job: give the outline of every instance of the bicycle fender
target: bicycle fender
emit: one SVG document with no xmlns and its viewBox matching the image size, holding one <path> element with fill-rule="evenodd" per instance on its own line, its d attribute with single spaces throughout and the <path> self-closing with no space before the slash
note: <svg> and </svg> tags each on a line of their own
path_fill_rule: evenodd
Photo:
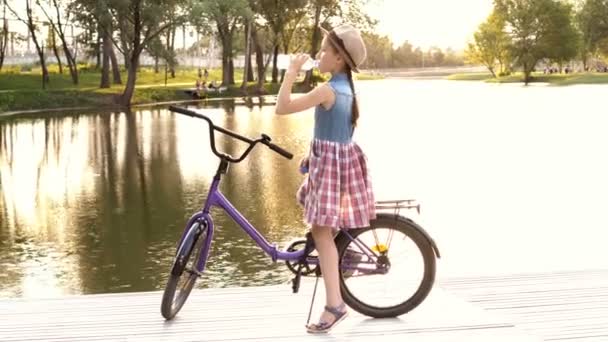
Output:
<svg viewBox="0 0 608 342">
<path fill-rule="evenodd" d="M 435 254 L 436 258 L 441 258 L 441 255 L 437 245 L 433 238 L 429 235 L 427 231 L 415 222 L 409 218 L 399 215 L 384 213 L 378 213 L 376 218 L 382 218 L 386 219 L 399 220 L 405 222 L 409 224 L 428 241 L 432 248 Z M 334 240 L 336 244 L 343 239 L 350 239 L 343 230 L 340 230 L 338 234 L 335 236 Z"/>
</svg>

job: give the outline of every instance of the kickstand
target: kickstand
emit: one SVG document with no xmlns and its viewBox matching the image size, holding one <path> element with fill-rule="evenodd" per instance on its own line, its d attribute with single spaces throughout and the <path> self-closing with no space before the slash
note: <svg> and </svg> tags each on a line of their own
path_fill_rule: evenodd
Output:
<svg viewBox="0 0 608 342">
<path fill-rule="evenodd" d="M 307 326 L 309 324 L 313 307 L 316 293 L 318 283 L 319 279 L 319 275 L 317 272 L 315 284 L 311 301 L 311 303 L 307 320 L 306 325 Z"/>
</svg>

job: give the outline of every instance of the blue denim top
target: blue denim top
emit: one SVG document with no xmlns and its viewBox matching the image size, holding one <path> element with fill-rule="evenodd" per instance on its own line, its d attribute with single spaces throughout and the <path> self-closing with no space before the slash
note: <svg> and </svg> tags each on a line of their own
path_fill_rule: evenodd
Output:
<svg viewBox="0 0 608 342">
<path fill-rule="evenodd" d="M 333 89 L 336 97 L 335 102 L 331 108 L 327 110 L 321 105 L 316 106 L 315 111 L 314 139 L 318 139 L 342 143 L 350 143 L 353 130 L 352 123 L 351 124 L 353 94 L 346 73 L 338 73 L 333 75 L 327 84 Z"/>
</svg>

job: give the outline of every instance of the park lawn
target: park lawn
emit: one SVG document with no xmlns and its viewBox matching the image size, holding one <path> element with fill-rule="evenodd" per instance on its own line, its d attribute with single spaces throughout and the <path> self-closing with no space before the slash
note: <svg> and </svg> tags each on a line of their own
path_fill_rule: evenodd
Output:
<svg viewBox="0 0 608 342">
<path fill-rule="evenodd" d="M 58 74 L 58 69 L 56 65 L 51 65 L 49 68 L 49 74 L 50 81 L 48 85 L 48 90 L 93 90 L 99 88 L 100 78 L 100 72 L 83 68 L 79 70 L 79 83 L 77 86 L 73 85 L 68 69 L 66 68 L 63 74 Z M 0 91 L 5 90 L 30 90 L 41 89 L 41 69 L 37 67 L 21 71 L 16 67 L 5 67 L 0 74 Z M 158 74 L 154 72 L 153 68 L 141 68 L 138 74 L 136 86 L 165 86 L 165 76 L 164 69 L 161 69 Z M 171 78 L 170 73 L 167 77 L 167 85 L 176 85 L 181 84 L 187 88 L 186 83 L 193 87 L 198 77 L 198 71 L 194 68 L 178 68 L 176 72 L 175 78 Z M 221 82 L 221 69 L 213 69 L 209 71 L 208 81 L 212 81 Z M 242 70 L 235 69 L 235 80 L 242 80 Z M 122 70 L 121 75 L 123 84 L 127 82 L 127 76 L 126 71 Z M 111 87 L 122 90 L 124 85 L 119 85 Z"/>
<path fill-rule="evenodd" d="M 113 85 L 109 88 L 99 89 L 100 73 L 83 67 L 79 73 L 79 82 L 77 86 L 73 85 L 68 69 L 64 70 L 64 74 L 59 74 L 57 65 L 49 66 L 50 81 L 46 90 L 41 88 L 41 69 L 36 67 L 23 71 L 21 67 L 6 67 L 0 74 L 0 112 L 43 109 L 83 107 L 114 107 L 116 102 L 115 98 L 123 92 L 127 77 L 125 70 L 121 74 L 123 85 Z M 142 104 L 193 99 L 183 91 L 195 87 L 195 83 L 198 77 L 198 68 L 178 68 L 174 79 L 167 75 L 167 83 L 165 87 L 165 74 L 162 68 L 159 73 L 155 73 L 153 68 L 141 68 L 138 74 L 134 96 L 131 104 Z M 234 74 L 237 84 L 221 94 L 209 94 L 209 97 L 227 97 L 242 96 L 239 79 L 242 79 L 242 70 L 237 69 Z M 208 81 L 215 81 L 219 84 L 221 80 L 221 69 L 211 69 L 209 73 Z M 278 93 L 278 85 L 269 83 L 264 86 L 268 94 L 274 94 Z M 252 94 L 255 83 L 250 83 L 248 88 Z"/>
<path fill-rule="evenodd" d="M 492 77 L 491 73 L 487 72 L 479 73 L 475 72 L 477 73 L 459 73 L 450 75 L 446 78 L 449 80 L 462 81 L 484 81 L 488 79 L 493 78 Z"/>
<path fill-rule="evenodd" d="M 122 95 L 127 78 L 125 70 L 121 74 L 123 85 L 113 85 L 109 88 L 99 89 L 100 73 L 85 66 L 81 66 L 78 85 L 73 85 L 67 67 L 62 74 L 58 74 L 58 65 L 48 65 L 50 81 L 46 90 L 41 87 L 41 71 L 40 67 L 24 66 L 5 66 L 0 74 L 0 112 L 45 109 L 88 107 L 111 107 L 115 106 L 117 96 Z M 167 83 L 165 87 L 165 73 L 162 67 L 157 74 L 151 67 L 142 67 L 138 73 L 135 92 L 131 104 L 142 104 L 186 100 L 193 99 L 183 91 L 194 87 L 198 76 L 198 68 L 178 68 L 174 79 L 167 75 Z M 243 69 L 235 69 L 235 78 L 236 84 L 220 94 L 212 93 L 208 97 L 243 97 L 243 92 L 240 88 L 243 73 Z M 208 82 L 215 81 L 218 85 L 222 80 L 221 69 L 209 69 Z M 279 84 L 265 83 L 264 87 L 267 94 L 278 94 Z M 367 74 L 356 74 L 355 78 L 361 80 L 381 79 L 383 76 Z M 253 95 L 256 83 L 248 83 L 248 93 Z M 293 92 L 301 92 L 306 90 L 296 85 Z"/>
<path fill-rule="evenodd" d="M 608 84 L 608 73 L 585 73 L 563 74 L 551 74 L 547 75 L 542 73 L 532 73 L 532 83 L 549 83 L 550 85 L 561 86 L 580 84 Z M 523 83 L 523 73 L 517 73 L 507 76 L 496 78 L 492 78 L 491 73 L 464 73 L 462 74 L 455 74 L 448 76 L 447 80 L 454 80 L 458 81 L 462 80 L 469 81 L 484 81 L 490 83 Z"/>
</svg>

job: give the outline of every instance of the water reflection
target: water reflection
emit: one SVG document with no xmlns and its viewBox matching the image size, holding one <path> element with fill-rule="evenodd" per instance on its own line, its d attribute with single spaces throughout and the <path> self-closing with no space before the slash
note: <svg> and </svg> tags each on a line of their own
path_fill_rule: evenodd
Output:
<svg viewBox="0 0 608 342">
<path fill-rule="evenodd" d="M 218 162 L 209 147 L 208 127 L 204 121 L 175 115 L 159 109 L 134 112 L 51 117 L 45 119 L 5 121 L 0 123 L 0 184 L 3 192 L 0 198 L 0 258 L 2 264 L 0 296 L 44 296 L 62 293 L 92 293 L 159 289 L 163 286 L 176 241 L 187 218 L 201 206 Z M 294 172 L 294 164 L 263 148 L 259 148 L 243 163 L 232 166 L 220 189 L 270 241 L 284 242 L 301 234 L 300 212 L 292 195 L 302 179 Z M 276 283 L 286 279 L 285 269 L 272 263 L 266 255 L 255 249 L 248 237 L 223 216 L 216 216 L 218 230 L 213 247 L 215 257 L 210 261 L 209 275 L 200 286 L 222 286 L 248 284 Z M 281 145 L 304 141 L 308 123 L 302 120 L 276 120 L 258 107 L 235 106 L 234 101 L 207 107 L 206 112 L 218 125 L 252 136 L 267 132 Z M 241 153 L 246 146 L 220 135 L 217 139 L 217 148 L 233 155 Z"/>
<path fill-rule="evenodd" d="M 383 80 L 357 83 L 362 115 L 355 136 L 369 157 L 377 199 L 416 197 L 422 204 L 422 215 L 407 213 L 434 236 L 444 257 L 439 264 L 439 277 L 572 269 L 608 268 L 608 256 L 604 247 L 608 218 L 604 213 L 608 203 L 608 162 L 605 157 L 608 120 L 603 110 L 593 105 L 606 93 L 604 86 L 549 87 L 430 81 Z M 201 206 L 218 161 L 209 149 L 208 127 L 204 121 L 153 108 L 126 113 L 50 116 L 0 120 L 0 297 L 26 297 L 162 289 L 178 237 L 189 216 Z M 302 178 L 297 171 L 298 158 L 306 152 L 312 129 L 312 111 L 290 116 L 274 116 L 273 107 L 241 102 L 208 102 L 203 110 L 219 125 L 252 137 L 266 133 L 296 156 L 292 162 L 265 148 L 257 148 L 246 161 L 232 166 L 220 189 L 269 240 L 282 244 L 302 234 L 301 211 L 293 197 Z M 218 286 L 276 284 L 290 279 L 283 264 L 274 264 L 256 248 L 250 238 L 222 215 L 214 216 L 218 229 L 207 274 L 199 286 Z M 234 140 L 218 135 L 217 148 L 237 156 L 246 146 Z"/>
</svg>

